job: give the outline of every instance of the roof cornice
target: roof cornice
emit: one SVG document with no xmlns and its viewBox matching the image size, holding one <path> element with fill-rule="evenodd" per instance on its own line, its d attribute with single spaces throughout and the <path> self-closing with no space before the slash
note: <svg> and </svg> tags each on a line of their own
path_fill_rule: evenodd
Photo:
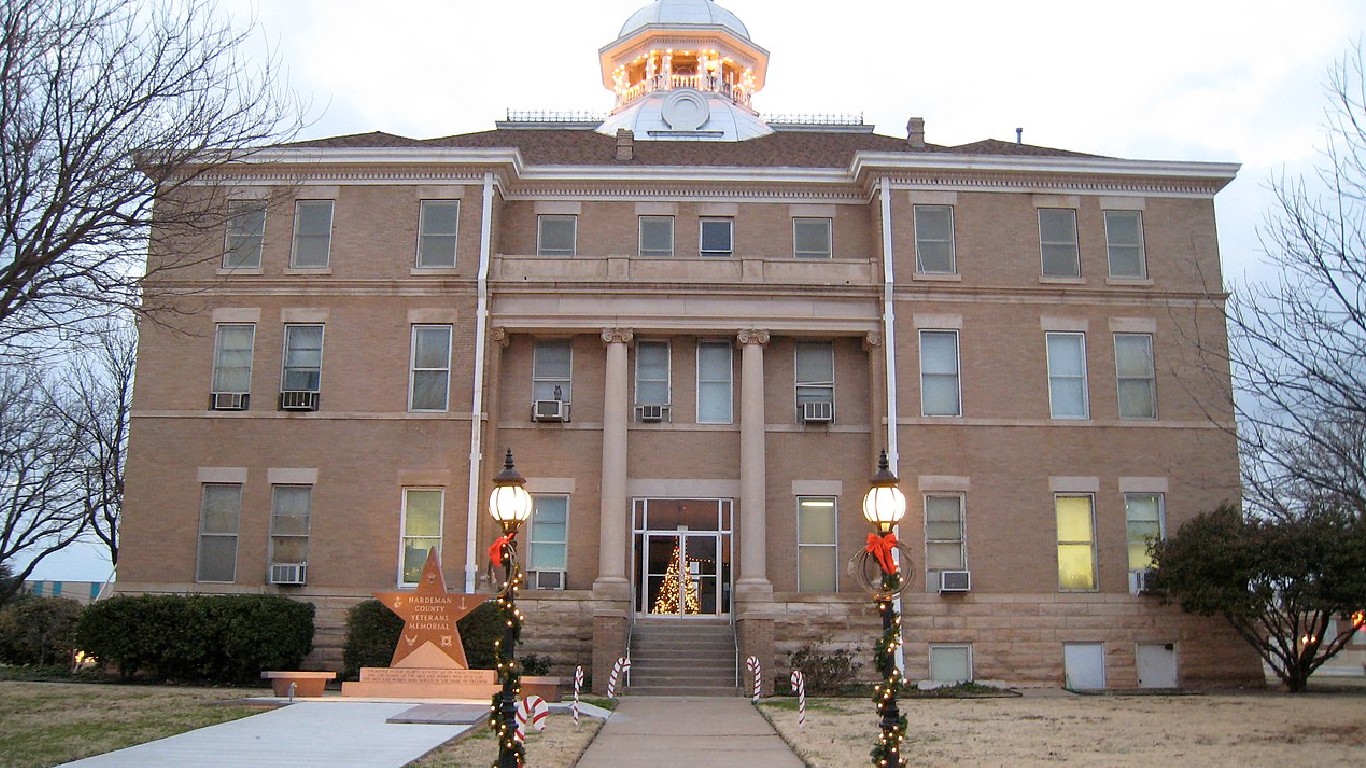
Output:
<svg viewBox="0 0 1366 768">
<path fill-rule="evenodd" d="M 898 153 L 861 151 L 856 153 L 848 171 L 856 179 L 882 175 L 910 176 L 919 173 L 951 173 L 956 172 L 997 177 L 1022 174 L 1033 175 L 1044 174 L 1055 177 L 1116 177 L 1139 178 L 1151 181 L 1183 181 L 1212 189 L 1211 193 L 1216 192 L 1232 181 L 1241 167 L 1240 163 L 1193 161 L 1163 161 L 1135 160 L 1095 157 L 999 156 L 966 155 L 949 153 Z"/>
</svg>

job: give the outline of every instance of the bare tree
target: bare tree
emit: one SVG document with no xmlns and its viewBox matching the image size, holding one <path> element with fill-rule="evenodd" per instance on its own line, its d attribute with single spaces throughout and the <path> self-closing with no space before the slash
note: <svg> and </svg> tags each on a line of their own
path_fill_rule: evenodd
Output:
<svg viewBox="0 0 1366 768">
<path fill-rule="evenodd" d="M 1262 229 L 1263 248 L 1280 273 L 1278 282 L 1251 285 L 1231 298 L 1228 315 L 1230 347 L 1243 460 L 1245 501 L 1253 512 L 1273 516 L 1293 516 L 1310 501 L 1328 495 L 1360 516 L 1366 511 L 1366 332 L 1366 89 L 1361 51 L 1340 61 L 1330 79 L 1326 143 L 1315 177 L 1281 178 L 1271 184 L 1279 204 Z"/>
<path fill-rule="evenodd" d="M 0 605 L 6 601 L 43 558 L 70 545 L 86 532 L 86 518 L 78 491 L 82 477 L 79 447 L 69 439 L 70 433 L 48 399 L 48 387 L 37 364 L 24 362 L 0 365 L 0 568 L 7 568 L 14 578 L 0 583 Z"/>
<path fill-rule="evenodd" d="M 0 41 L 0 355 L 39 354 L 91 321 L 145 306 L 142 280 L 149 250 L 158 254 L 153 271 L 173 270 L 202 259 L 166 245 L 187 233 L 216 231 L 221 241 L 227 206 L 203 189 L 214 185 L 219 168 L 296 134 L 301 120 L 297 102 L 280 88 L 279 63 L 272 57 L 255 64 L 246 55 L 249 31 L 234 30 L 216 11 L 209 0 L 0 0 L 4 41 Z M 158 226 L 150 227 L 154 207 Z"/>
</svg>

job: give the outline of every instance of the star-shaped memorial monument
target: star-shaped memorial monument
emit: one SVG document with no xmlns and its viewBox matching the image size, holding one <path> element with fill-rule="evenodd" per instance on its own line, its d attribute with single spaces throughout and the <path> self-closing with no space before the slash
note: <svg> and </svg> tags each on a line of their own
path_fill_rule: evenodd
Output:
<svg viewBox="0 0 1366 768">
<path fill-rule="evenodd" d="M 448 594 L 436 549 L 429 550 L 416 591 L 378 592 L 372 595 L 405 621 L 390 666 L 432 669 L 468 669 L 468 664 L 456 623 L 488 599 L 488 595 L 462 593 Z"/>
</svg>

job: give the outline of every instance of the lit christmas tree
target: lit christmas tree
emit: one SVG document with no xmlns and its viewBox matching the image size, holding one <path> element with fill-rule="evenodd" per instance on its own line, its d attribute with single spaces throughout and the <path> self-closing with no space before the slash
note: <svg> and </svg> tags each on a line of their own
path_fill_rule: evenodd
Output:
<svg viewBox="0 0 1366 768">
<path fill-rule="evenodd" d="M 701 614 L 697 584 L 684 573 L 681 549 L 675 546 L 672 558 L 656 596 L 651 612 L 655 614 L 679 614 L 680 578 L 686 586 L 684 599 L 685 605 L 684 614 Z"/>
</svg>

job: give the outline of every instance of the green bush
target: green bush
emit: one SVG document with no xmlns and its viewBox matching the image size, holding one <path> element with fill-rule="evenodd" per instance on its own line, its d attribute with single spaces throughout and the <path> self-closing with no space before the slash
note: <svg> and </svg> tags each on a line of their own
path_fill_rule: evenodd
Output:
<svg viewBox="0 0 1366 768">
<path fill-rule="evenodd" d="M 314 605 L 272 595 L 145 595 L 141 596 L 118 596 L 88 606 L 78 623 L 77 636 L 80 647 L 104 665 L 115 665 L 126 680 L 144 671 L 157 680 L 189 680 L 245 684 L 258 680 L 261 670 L 296 668 L 312 648 Z"/>
<path fill-rule="evenodd" d="M 343 679 L 356 680 L 362 666 L 388 667 L 403 626 L 403 620 L 375 599 L 356 604 L 347 614 L 347 637 L 343 653 Z M 501 638 L 503 629 L 495 603 L 486 601 L 456 623 L 470 669 L 493 669 L 496 665 L 493 648 L 496 640 Z M 527 674 L 543 674 L 550 667 L 550 659 L 531 654 L 522 660 Z"/>
<path fill-rule="evenodd" d="M 70 664 L 75 646 L 75 629 L 83 607 L 73 599 L 58 597 L 24 597 L 13 600 L 0 610 L 0 661 L 12 664 L 41 666 Z"/>
</svg>

